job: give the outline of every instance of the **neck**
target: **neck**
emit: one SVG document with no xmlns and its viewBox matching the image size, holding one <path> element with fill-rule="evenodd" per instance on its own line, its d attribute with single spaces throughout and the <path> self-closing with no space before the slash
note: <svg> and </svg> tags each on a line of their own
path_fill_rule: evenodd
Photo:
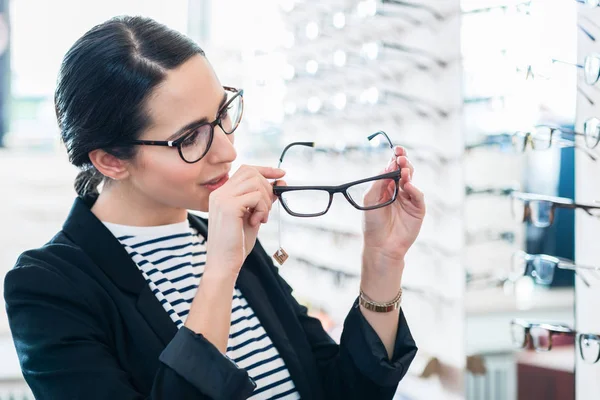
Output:
<svg viewBox="0 0 600 400">
<path fill-rule="evenodd" d="M 94 215 L 100 220 L 106 222 L 123 225 L 136 226 L 155 226 L 171 224 L 185 221 L 187 217 L 187 209 L 176 208 L 157 202 L 132 188 L 127 188 L 121 183 L 114 182 L 110 185 L 105 185 L 98 198 L 91 210 Z"/>
</svg>

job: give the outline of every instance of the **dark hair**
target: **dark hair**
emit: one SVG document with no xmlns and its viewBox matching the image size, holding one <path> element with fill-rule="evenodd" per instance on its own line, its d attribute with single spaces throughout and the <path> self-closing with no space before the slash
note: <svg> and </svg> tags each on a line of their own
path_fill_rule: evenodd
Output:
<svg viewBox="0 0 600 400">
<path fill-rule="evenodd" d="M 82 36 L 67 52 L 62 62 L 55 94 L 56 113 L 62 139 L 72 164 L 82 169 L 75 181 L 75 189 L 80 196 L 98 192 L 97 186 L 105 179 L 91 163 L 88 155 L 91 150 L 102 149 L 119 158 L 127 160 L 135 157 L 135 147 L 125 145 L 128 141 L 137 138 L 150 122 L 146 109 L 146 102 L 153 89 L 165 79 L 166 71 L 176 68 L 196 54 L 204 55 L 203 50 L 189 38 L 149 18 L 121 16 L 109 20 L 93 28 Z"/>
</svg>

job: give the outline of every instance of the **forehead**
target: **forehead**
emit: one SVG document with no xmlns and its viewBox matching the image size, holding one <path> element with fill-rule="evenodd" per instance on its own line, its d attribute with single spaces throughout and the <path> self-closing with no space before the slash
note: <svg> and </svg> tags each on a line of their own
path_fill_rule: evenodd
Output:
<svg viewBox="0 0 600 400">
<path fill-rule="evenodd" d="M 168 71 L 165 79 L 153 92 L 147 103 L 147 109 L 152 122 L 151 127 L 145 136 L 151 135 L 158 139 L 157 135 L 168 136 L 174 133 L 182 127 L 192 122 L 203 118 L 214 119 L 223 96 L 223 88 L 209 62 L 204 56 L 196 55 L 177 68 Z"/>
</svg>

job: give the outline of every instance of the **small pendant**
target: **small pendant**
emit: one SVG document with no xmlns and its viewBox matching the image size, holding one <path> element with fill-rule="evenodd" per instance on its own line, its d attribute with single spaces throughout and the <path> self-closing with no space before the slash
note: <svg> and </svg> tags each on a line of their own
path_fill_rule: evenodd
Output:
<svg viewBox="0 0 600 400">
<path fill-rule="evenodd" d="M 288 258 L 290 256 L 282 249 L 284 248 L 280 248 L 274 253 L 273 258 L 281 265 L 283 265 Z"/>
</svg>

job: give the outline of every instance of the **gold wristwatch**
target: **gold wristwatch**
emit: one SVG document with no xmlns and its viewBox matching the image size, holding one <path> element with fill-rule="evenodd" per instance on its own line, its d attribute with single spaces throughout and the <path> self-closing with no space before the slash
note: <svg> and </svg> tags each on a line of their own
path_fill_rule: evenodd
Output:
<svg viewBox="0 0 600 400">
<path fill-rule="evenodd" d="M 401 299 L 402 295 L 402 288 L 397 295 L 392 301 L 384 303 L 375 302 L 369 298 L 365 294 L 361 288 L 359 299 L 359 304 L 363 306 L 367 310 L 380 313 L 385 313 L 390 312 L 396 310 L 400 308 Z"/>
</svg>

